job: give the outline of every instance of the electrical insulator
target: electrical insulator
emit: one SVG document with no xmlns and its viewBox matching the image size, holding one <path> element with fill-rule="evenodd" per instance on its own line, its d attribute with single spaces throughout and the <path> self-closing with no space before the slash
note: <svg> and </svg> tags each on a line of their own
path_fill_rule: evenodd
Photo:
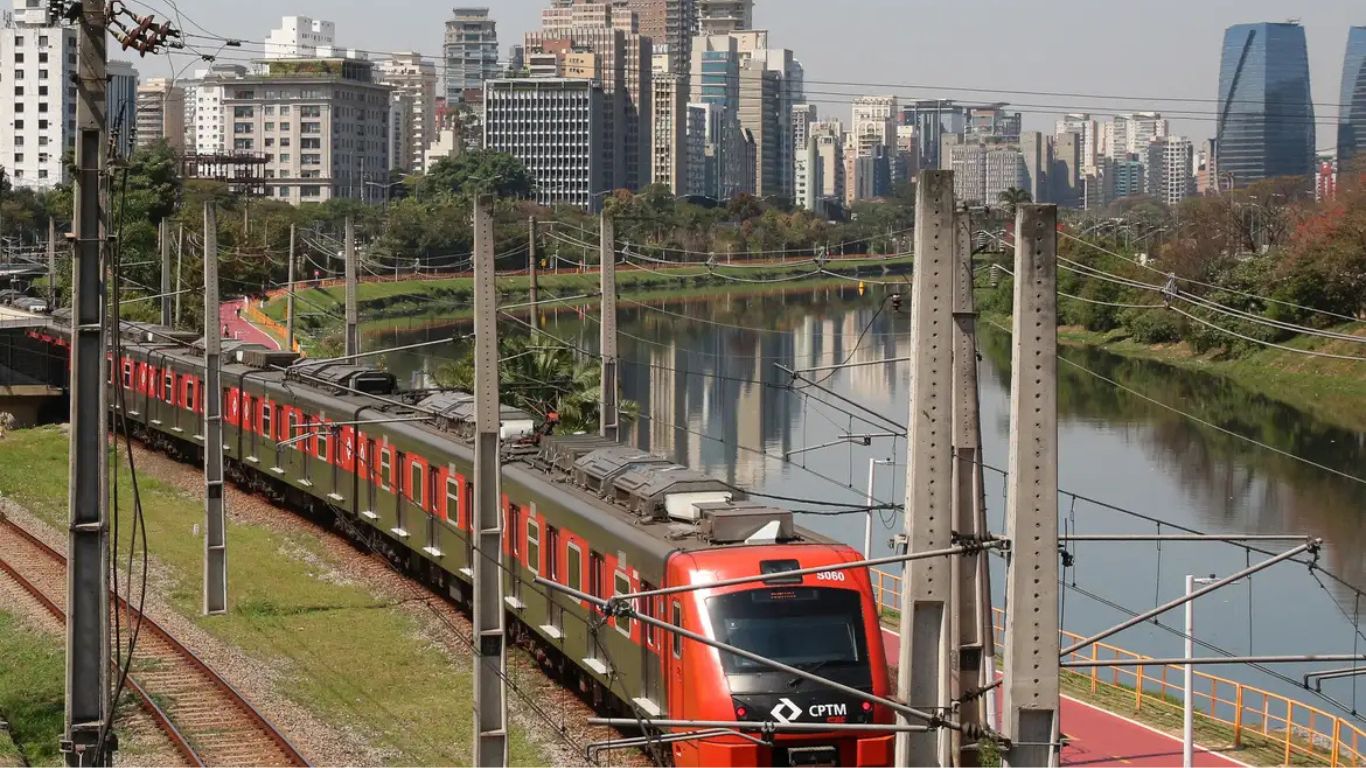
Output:
<svg viewBox="0 0 1366 768">
<path fill-rule="evenodd" d="M 902 308 L 902 296 L 899 292 L 890 296 L 892 309 L 897 312 L 900 312 Z"/>
</svg>

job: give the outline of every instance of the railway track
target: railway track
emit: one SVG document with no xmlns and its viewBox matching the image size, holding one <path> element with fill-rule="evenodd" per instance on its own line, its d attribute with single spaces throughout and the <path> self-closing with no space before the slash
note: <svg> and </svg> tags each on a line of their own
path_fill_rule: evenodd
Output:
<svg viewBox="0 0 1366 768">
<path fill-rule="evenodd" d="M 307 761 L 274 726 L 222 678 L 145 614 L 127 685 L 189 765 L 206 766 L 307 766 Z M 66 558 L 9 520 L 0 517 L 0 568 L 58 619 L 65 621 Z M 120 598 L 118 609 L 136 620 L 137 613 Z"/>
</svg>

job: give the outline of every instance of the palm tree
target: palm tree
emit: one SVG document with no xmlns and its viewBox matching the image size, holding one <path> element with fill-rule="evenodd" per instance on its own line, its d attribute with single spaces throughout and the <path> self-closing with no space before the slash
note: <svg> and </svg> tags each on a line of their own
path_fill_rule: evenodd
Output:
<svg viewBox="0 0 1366 768">
<path fill-rule="evenodd" d="M 500 344 L 500 388 L 503 402 L 513 405 L 541 418 L 557 413 L 561 430 L 567 432 L 594 431 L 598 428 L 601 379 L 601 366 L 550 339 L 526 336 L 504 338 Z M 440 385 L 473 392 L 473 364 L 471 360 L 440 368 L 436 377 Z M 623 418 L 630 419 L 636 405 L 625 400 L 621 405 Z"/>
<path fill-rule="evenodd" d="M 1019 204 L 1032 202 L 1032 197 L 1028 190 L 1012 187 L 1001 191 L 998 195 L 998 201 L 1006 206 L 1012 216 L 1015 214 Z"/>
</svg>

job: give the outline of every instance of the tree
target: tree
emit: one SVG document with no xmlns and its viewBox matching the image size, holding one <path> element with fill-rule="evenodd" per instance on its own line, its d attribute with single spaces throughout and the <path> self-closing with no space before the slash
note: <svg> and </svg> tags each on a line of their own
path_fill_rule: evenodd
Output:
<svg viewBox="0 0 1366 768">
<path fill-rule="evenodd" d="M 439 159 L 418 183 L 416 192 L 419 197 L 430 199 L 441 196 L 471 196 L 481 194 L 492 194 L 500 197 L 523 198 L 531 196 L 535 183 L 530 174 L 522 163 L 509 154 L 483 149 L 464 152 L 456 157 Z"/>
<path fill-rule="evenodd" d="M 998 201 L 1006 206 L 1012 217 L 1020 204 L 1032 202 L 1032 195 L 1026 190 L 1014 187 L 1010 187 L 1002 191 L 998 195 Z"/>
</svg>

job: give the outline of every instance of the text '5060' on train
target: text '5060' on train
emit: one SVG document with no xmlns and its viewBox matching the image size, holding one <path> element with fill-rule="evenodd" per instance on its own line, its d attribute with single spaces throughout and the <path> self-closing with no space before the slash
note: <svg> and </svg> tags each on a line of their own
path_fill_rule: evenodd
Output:
<svg viewBox="0 0 1366 768">
<path fill-rule="evenodd" d="M 650 454 L 593 436 L 545 435 L 531 415 L 505 406 L 501 421 L 504 590 L 510 631 L 567 683 L 588 695 L 601 710 L 644 719 L 797 723 L 887 724 L 894 716 L 882 707 L 624 616 L 604 615 L 597 607 L 533 583 L 538 576 L 600 598 L 765 574 L 766 580 L 639 599 L 636 611 L 878 696 L 889 695 L 889 682 L 878 616 L 866 568 L 784 576 L 784 572 L 859 561 L 859 552 L 795 526 L 792 512 L 748 500 L 736 487 Z M 351 364 L 299 361 L 295 355 L 231 341 L 224 343 L 224 450 L 229 476 L 240 484 L 316 514 L 331 514 L 338 525 L 438 589 L 468 604 L 472 569 L 473 397 L 452 391 L 399 392 L 392 374 Z M 162 328 L 124 324 L 121 358 L 110 362 L 110 387 L 121 387 L 124 414 L 145 440 L 194 459 L 202 446 L 203 362 L 195 340 Z M 765 745 L 730 733 L 669 744 L 666 758 L 678 765 L 889 765 L 894 737 L 885 731 L 774 732 Z M 64 346 L 63 334 L 32 331 L 33 337 Z"/>
</svg>

